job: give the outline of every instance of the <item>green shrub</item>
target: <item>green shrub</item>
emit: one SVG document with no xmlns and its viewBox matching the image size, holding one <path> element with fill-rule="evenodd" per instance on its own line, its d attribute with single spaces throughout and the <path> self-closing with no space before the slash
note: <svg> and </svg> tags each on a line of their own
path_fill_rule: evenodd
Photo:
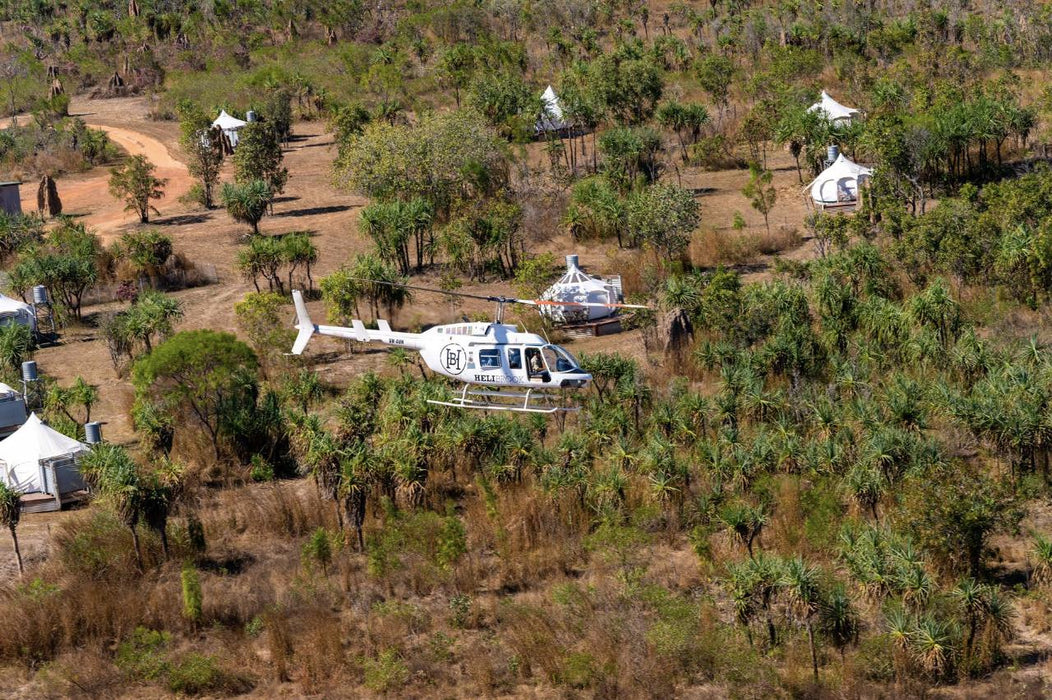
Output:
<svg viewBox="0 0 1052 700">
<path fill-rule="evenodd" d="M 381 652 L 376 659 L 365 659 L 363 663 L 364 668 L 365 684 L 371 690 L 382 693 L 396 690 L 405 684 L 409 678 L 409 672 L 408 668 L 395 649 L 388 649 Z"/>
<path fill-rule="evenodd" d="M 172 665 L 168 673 L 167 687 L 171 692 L 192 695 L 204 694 L 215 691 L 226 685 L 227 677 L 219 668 L 214 657 L 191 653 L 184 657 L 178 662 Z"/>
<path fill-rule="evenodd" d="M 133 633 L 132 637 L 118 646 L 115 660 L 117 667 L 131 679 L 149 681 L 159 679 L 168 672 L 170 665 L 165 656 L 171 638 L 170 633 L 139 627 Z"/>
<path fill-rule="evenodd" d="M 202 593 L 198 575 L 192 563 L 188 562 L 183 568 L 181 576 L 183 603 L 183 616 L 194 624 L 200 621 L 202 614 Z"/>
</svg>

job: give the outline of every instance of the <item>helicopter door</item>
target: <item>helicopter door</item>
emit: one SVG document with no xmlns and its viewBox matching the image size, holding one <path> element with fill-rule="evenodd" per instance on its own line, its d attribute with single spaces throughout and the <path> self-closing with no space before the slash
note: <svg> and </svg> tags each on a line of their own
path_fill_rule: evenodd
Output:
<svg viewBox="0 0 1052 700">
<path fill-rule="evenodd" d="M 535 347 L 527 347 L 525 350 L 526 363 L 529 377 L 531 381 L 544 382 L 550 381 L 550 375 L 545 366 L 540 349 Z"/>
</svg>

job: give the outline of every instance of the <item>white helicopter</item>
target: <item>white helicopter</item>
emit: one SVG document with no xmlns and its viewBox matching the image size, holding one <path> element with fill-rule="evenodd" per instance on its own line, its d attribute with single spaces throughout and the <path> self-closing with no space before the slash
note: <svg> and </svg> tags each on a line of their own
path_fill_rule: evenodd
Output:
<svg viewBox="0 0 1052 700">
<path fill-rule="evenodd" d="M 418 351 L 431 371 L 464 383 L 462 390 L 449 401 L 428 400 L 433 404 L 472 409 L 541 413 L 578 410 L 573 406 L 563 406 L 556 403 L 559 397 L 550 390 L 585 387 L 593 378 L 569 352 L 536 334 L 519 331 L 517 326 L 503 323 L 503 309 L 506 304 L 577 306 L 597 306 L 621 308 L 649 308 L 641 305 L 516 299 L 500 296 L 483 296 L 383 282 L 375 282 L 416 290 L 448 294 L 497 302 L 497 317 L 493 323 L 468 322 L 435 326 L 422 333 L 394 332 L 386 320 L 377 320 L 377 330 L 367 329 L 361 320 L 354 320 L 351 327 L 314 324 L 310 318 L 301 291 L 293 291 L 298 333 L 292 349 L 293 354 L 301 354 L 314 333 L 365 342 L 375 342 Z"/>
</svg>

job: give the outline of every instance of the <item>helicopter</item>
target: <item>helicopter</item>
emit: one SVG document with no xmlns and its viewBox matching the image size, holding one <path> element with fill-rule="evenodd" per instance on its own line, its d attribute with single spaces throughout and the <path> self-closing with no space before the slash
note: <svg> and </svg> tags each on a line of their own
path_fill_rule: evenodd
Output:
<svg viewBox="0 0 1052 700">
<path fill-rule="evenodd" d="M 371 280 L 375 283 L 496 302 L 497 310 L 494 322 L 466 322 L 434 326 L 421 333 L 393 331 L 386 320 L 377 319 L 377 329 L 368 329 L 361 320 L 353 320 L 351 327 L 314 324 L 309 315 L 301 290 L 292 291 L 297 318 L 296 328 L 298 333 L 291 352 L 300 355 L 315 333 L 362 342 L 378 342 L 392 347 L 418 351 L 423 361 L 433 372 L 463 383 L 461 390 L 450 400 L 428 400 L 432 404 L 471 409 L 539 413 L 579 410 L 574 406 L 560 405 L 555 390 L 583 388 L 591 382 L 592 377 L 568 351 L 537 334 L 519 331 L 517 325 L 503 323 L 504 307 L 510 303 L 539 307 L 550 305 L 590 307 L 649 308 L 641 305 L 518 299 L 501 296 L 484 296 Z"/>
</svg>

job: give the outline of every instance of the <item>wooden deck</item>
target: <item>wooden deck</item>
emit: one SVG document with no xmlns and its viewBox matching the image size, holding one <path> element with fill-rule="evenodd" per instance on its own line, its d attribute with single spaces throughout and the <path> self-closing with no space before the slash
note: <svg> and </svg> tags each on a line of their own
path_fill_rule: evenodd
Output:
<svg viewBox="0 0 1052 700">
<path fill-rule="evenodd" d="M 50 494 L 44 493 L 34 493 L 24 494 L 21 498 L 22 512 L 27 513 L 38 513 L 58 511 L 64 506 L 85 501 L 88 497 L 87 491 L 79 490 L 63 494 L 60 499 Z"/>
<path fill-rule="evenodd" d="M 562 327 L 561 330 L 571 337 L 596 337 L 608 335 L 620 332 L 622 329 L 620 318 L 616 317 L 612 317 L 591 322 L 574 324 Z"/>
</svg>

